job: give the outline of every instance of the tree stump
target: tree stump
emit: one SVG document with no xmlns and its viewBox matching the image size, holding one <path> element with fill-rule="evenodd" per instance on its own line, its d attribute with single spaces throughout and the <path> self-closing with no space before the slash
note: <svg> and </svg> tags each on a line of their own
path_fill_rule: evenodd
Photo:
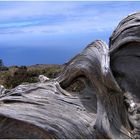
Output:
<svg viewBox="0 0 140 140">
<path fill-rule="evenodd" d="M 69 61 L 64 68 L 58 77 L 54 79 L 48 79 L 41 82 L 29 84 L 22 84 L 11 90 L 6 92 L 0 96 L 0 138 L 78 138 L 86 139 L 91 138 L 140 138 L 139 110 L 140 88 L 139 84 L 140 80 L 140 42 L 140 13 L 135 13 L 122 20 L 110 38 L 110 49 L 102 40 L 97 40 L 88 45 L 84 50 Z M 83 83 L 85 88 L 78 92 L 68 92 L 67 89 L 73 82 L 79 80 Z"/>
</svg>

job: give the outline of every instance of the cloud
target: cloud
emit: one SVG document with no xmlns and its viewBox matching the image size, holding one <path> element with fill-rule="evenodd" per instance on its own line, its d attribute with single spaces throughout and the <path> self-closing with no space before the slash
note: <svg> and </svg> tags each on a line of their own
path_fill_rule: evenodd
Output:
<svg viewBox="0 0 140 140">
<path fill-rule="evenodd" d="M 45 63 L 61 63 L 65 62 L 67 58 L 77 53 L 91 41 L 97 39 L 101 39 L 107 42 L 111 33 L 117 25 L 122 18 L 135 11 L 139 10 L 140 2 L 94 2 L 84 1 L 80 2 L 76 1 L 64 1 L 60 2 L 52 1 L 54 2 L 42 1 L 33 1 L 27 2 L 17 1 L 0 1 L 0 49 L 1 47 L 0 56 L 5 60 L 3 61 L 10 65 L 17 64 L 22 64 Z"/>
<path fill-rule="evenodd" d="M 10 5 L 5 8 L 1 9 L 0 10 L 0 20 L 4 20 L 8 21 L 13 19 L 14 20 L 20 20 L 25 19 L 30 20 L 31 17 L 31 19 L 44 17 L 49 16 L 61 15 L 61 16 L 65 15 L 69 15 L 75 12 L 72 12 L 74 8 L 78 8 L 77 7 L 73 2 L 69 4 L 69 2 L 41 2 L 37 1 L 33 2 L 24 2 L 18 1 L 20 2 L 9 2 L 11 3 L 6 2 L 5 5 Z"/>
<path fill-rule="evenodd" d="M 58 35 L 75 34 L 97 32 L 101 32 L 112 31 L 120 20 L 124 17 L 130 12 L 133 12 L 140 8 L 139 7 L 138 5 L 140 2 L 42 2 L 36 1 L 38 2 L 0 2 L 1 4 L 0 13 L 0 34 L 33 34 Z"/>
</svg>

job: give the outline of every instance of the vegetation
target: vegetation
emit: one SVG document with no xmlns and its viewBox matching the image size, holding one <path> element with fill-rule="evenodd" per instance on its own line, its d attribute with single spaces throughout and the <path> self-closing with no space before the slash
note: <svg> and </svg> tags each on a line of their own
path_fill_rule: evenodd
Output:
<svg viewBox="0 0 140 140">
<path fill-rule="evenodd" d="M 44 75 L 50 78 L 54 78 L 58 76 L 58 75 L 61 71 L 63 69 L 63 65 L 51 65 L 39 64 L 31 66 L 14 66 L 8 67 L 4 66 L 3 60 L 1 58 L 0 60 L 0 85 L 4 85 L 6 89 L 7 88 L 10 89 L 15 87 L 19 85 L 19 84 L 26 83 L 33 83 L 38 82 L 38 76 L 40 75 Z M 78 92 L 84 88 L 84 84 L 80 81 L 79 80 L 74 82 L 66 89 L 66 90 L 74 92 Z"/>
<path fill-rule="evenodd" d="M 3 67 L 4 65 L 3 61 L 4 60 L 0 59 L 0 67 Z"/>
<path fill-rule="evenodd" d="M 60 73 L 62 66 L 60 65 L 38 65 L 28 66 L 30 67 L 25 66 L 17 67 L 19 66 L 5 67 L 4 65 L 0 67 L 0 84 L 3 85 L 7 88 L 13 88 L 22 83 L 29 82 L 29 83 L 33 83 L 38 82 L 38 76 L 42 74 L 50 78 L 54 78 Z"/>
</svg>

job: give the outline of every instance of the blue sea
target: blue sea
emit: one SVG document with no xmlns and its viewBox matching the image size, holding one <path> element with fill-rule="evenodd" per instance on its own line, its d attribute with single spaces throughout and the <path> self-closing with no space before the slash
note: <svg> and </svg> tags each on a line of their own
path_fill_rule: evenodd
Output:
<svg viewBox="0 0 140 140">
<path fill-rule="evenodd" d="M 19 47 L 13 48 L 9 48 L 5 47 L 0 49 L 0 57 L 3 61 L 5 66 L 19 65 L 17 66 L 25 65 L 42 64 L 62 64 L 66 62 L 79 52 L 80 52 L 80 49 L 55 49 L 41 48 L 40 47 L 34 48 L 33 47 L 31 48 L 29 47 L 28 49 L 27 47 L 23 48 Z"/>
<path fill-rule="evenodd" d="M 2 59 L 4 63 L 5 66 L 11 66 L 16 65 L 21 66 L 25 66 L 37 64 L 62 64 L 67 62 L 68 61 L 78 53 L 82 51 L 87 45 L 97 39 L 101 39 L 106 42 L 108 43 L 110 32 L 106 34 L 108 35 L 101 34 L 97 35 L 98 36 L 92 34 L 87 37 L 86 35 L 82 35 L 78 37 L 73 39 L 72 38 L 68 39 L 70 38 L 65 39 L 61 38 L 60 37 L 59 41 L 55 39 L 54 40 L 43 42 L 42 40 L 42 43 L 35 41 L 31 42 L 30 40 L 29 44 L 26 39 L 24 42 L 24 40 L 16 42 L 9 42 L 2 44 L 0 44 L 0 59 Z M 37 44 L 41 44 L 40 46 Z"/>
</svg>

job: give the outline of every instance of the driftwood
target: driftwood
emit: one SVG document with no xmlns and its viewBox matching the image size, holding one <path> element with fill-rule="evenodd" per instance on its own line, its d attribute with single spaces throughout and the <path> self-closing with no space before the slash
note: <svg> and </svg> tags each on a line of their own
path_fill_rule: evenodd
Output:
<svg viewBox="0 0 140 140">
<path fill-rule="evenodd" d="M 9 91 L 4 90 L 6 94 L 2 93 L 0 99 L 0 138 L 139 138 L 140 136 L 139 110 L 140 88 L 139 84 L 140 80 L 140 46 L 140 13 L 136 13 L 122 20 L 110 38 L 110 48 L 102 41 L 98 40 L 88 45 L 82 52 L 77 55 L 66 64 L 61 74 L 56 79 L 49 79 L 41 76 L 41 82 L 30 84 L 23 84 Z M 75 80 L 80 80 L 85 86 L 85 88 L 79 92 L 72 93 L 67 91 L 67 89 Z"/>
</svg>

